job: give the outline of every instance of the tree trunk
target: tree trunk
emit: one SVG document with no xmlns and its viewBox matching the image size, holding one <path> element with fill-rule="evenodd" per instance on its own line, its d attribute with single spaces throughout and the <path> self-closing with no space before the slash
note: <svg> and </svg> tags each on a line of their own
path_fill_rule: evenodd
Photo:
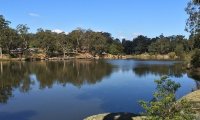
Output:
<svg viewBox="0 0 200 120">
<path fill-rule="evenodd" d="M 0 46 L 0 57 L 3 58 L 2 49 Z"/>
<path fill-rule="evenodd" d="M 1 74 L 3 74 L 3 63 L 1 61 Z"/>
<path fill-rule="evenodd" d="M 63 54 L 63 59 L 65 59 L 65 55 L 66 51 L 64 50 L 63 49 L 64 56 Z"/>
</svg>

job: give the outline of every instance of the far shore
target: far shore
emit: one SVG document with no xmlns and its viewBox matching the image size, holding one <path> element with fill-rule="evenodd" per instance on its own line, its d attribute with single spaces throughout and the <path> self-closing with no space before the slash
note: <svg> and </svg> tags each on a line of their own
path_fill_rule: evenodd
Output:
<svg viewBox="0 0 200 120">
<path fill-rule="evenodd" d="M 41 54 L 43 55 L 34 55 L 34 57 L 30 56 L 31 57 L 12 58 L 7 56 L 9 55 L 2 57 L 4 58 L 0 58 L 0 61 L 39 61 L 48 60 L 52 61 L 53 60 L 57 61 L 62 60 L 79 59 L 131 59 L 148 60 L 180 60 L 180 58 L 176 56 L 171 56 L 167 54 L 165 55 L 161 55 L 159 54 L 155 55 L 151 55 L 147 53 L 143 54 L 131 55 L 114 55 L 108 54 L 106 55 L 93 57 L 91 54 L 87 53 L 88 54 L 79 54 L 76 56 L 68 57 L 70 56 L 64 57 L 45 57 L 45 55 Z"/>
</svg>

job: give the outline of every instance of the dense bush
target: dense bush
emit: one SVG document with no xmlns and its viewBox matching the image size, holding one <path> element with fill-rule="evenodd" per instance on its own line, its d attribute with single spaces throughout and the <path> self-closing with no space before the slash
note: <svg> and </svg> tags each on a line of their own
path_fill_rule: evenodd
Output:
<svg viewBox="0 0 200 120">
<path fill-rule="evenodd" d="M 193 113 L 191 110 L 191 106 L 189 102 L 183 99 L 178 101 L 177 102 L 175 94 L 178 89 L 179 87 L 180 89 L 180 84 L 176 83 L 175 82 L 170 80 L 166 75 L 159 80 L 154 81 L 157 85 L 157 90 L 154 94 L 154 97 L 152 101 L 150 102 L 146 102 L 142 101 L 140 102 L 141 106 L 145 109 L 145 115 L 148 117 L 145 119 L 152 120 L 190 120 L 194 119 L 193 114 Z"/>
<path fill-rule="evenodd" d="M 192 67 L 196 68 L 200 67 L 200 50 L 198 49 L 196 50 L 195 51 L 195 52 L 192 56 L 192 58 L 191 63 Z"/>
<path fill-rule="evenodd" d="M 174 59 L 176 57 L 176 53 L 175 52 L 172 52 L 168 53 L 168 54 L 170 58 L 170 59 Z"/>
</svg>

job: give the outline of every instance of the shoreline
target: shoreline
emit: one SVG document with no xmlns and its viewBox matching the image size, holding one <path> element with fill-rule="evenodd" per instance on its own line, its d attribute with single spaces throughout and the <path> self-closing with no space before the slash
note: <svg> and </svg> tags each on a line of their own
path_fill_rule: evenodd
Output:
<svg viewBox="0 0 200 120">
<path fill-rule="evenodd" d="M 7 58 L 9 57 L 4 58 L 0 58 L 0 61 L 60 61 L 64 60 L 79 59 L 96 59 L 94 60 L 103 59 L 107 60 L 112 59 L 128 59 L 145 60 L 166 60 L 175 61 L 180 60 L 182 59 L 174 58 L 170 58 L 169 56 L 165 55 L 152 55 L 154 56 L 149 55 L 145 55 L 141 54 L 142 55 L 110 55 L 103 57 L 98 57 L 100 56 L 95 57 L 87 56 L 81 55 L 83 56 L 68 57 L 62 58 L 64 57 L 53 57 L 47 58 L 41 57 L 43 58 L 35 57 L 19 58 Z"/>
<path fill-rule="evenodd" d="M 133 55 L 129 56 L 135 59 L 150 60 L 180 60 L 180 58 L 179 57 L 175 55 L 166 54 L 160 55 L 162 54 L 154 54 L 152 55 L 148 53 L 144 53 L 144 54 Z"/>
</svg>

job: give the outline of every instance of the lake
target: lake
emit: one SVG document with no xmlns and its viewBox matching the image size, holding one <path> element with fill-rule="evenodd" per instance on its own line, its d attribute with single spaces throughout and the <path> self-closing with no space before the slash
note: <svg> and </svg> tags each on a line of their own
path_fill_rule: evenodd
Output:
<svg viewBox="0 0 200 120">
<path fill-rule="evenodd" d="M 200 87 L 200 83 L 189 76 L 186 71 L 182 62 L 178 61 L 147 61 L 135 60 L 129 59 L 131 60 L 74 60 L 55 62 L 0 62 L 0 120 L 80 120 L 91 115 L 110 112 L 124 112 L 141 113 L 142 109 L 138 103 L 139 100 L 145 100 L 147 101 L 152 99 L 152 94 L 155 90 L 156 86 L 154 80 L 159 78 L 164 75 L 169 75 L 171 79 L 180 83 L 182 87 L 177 91 L 177 97 L 179 98 Z"/>
</svg>

